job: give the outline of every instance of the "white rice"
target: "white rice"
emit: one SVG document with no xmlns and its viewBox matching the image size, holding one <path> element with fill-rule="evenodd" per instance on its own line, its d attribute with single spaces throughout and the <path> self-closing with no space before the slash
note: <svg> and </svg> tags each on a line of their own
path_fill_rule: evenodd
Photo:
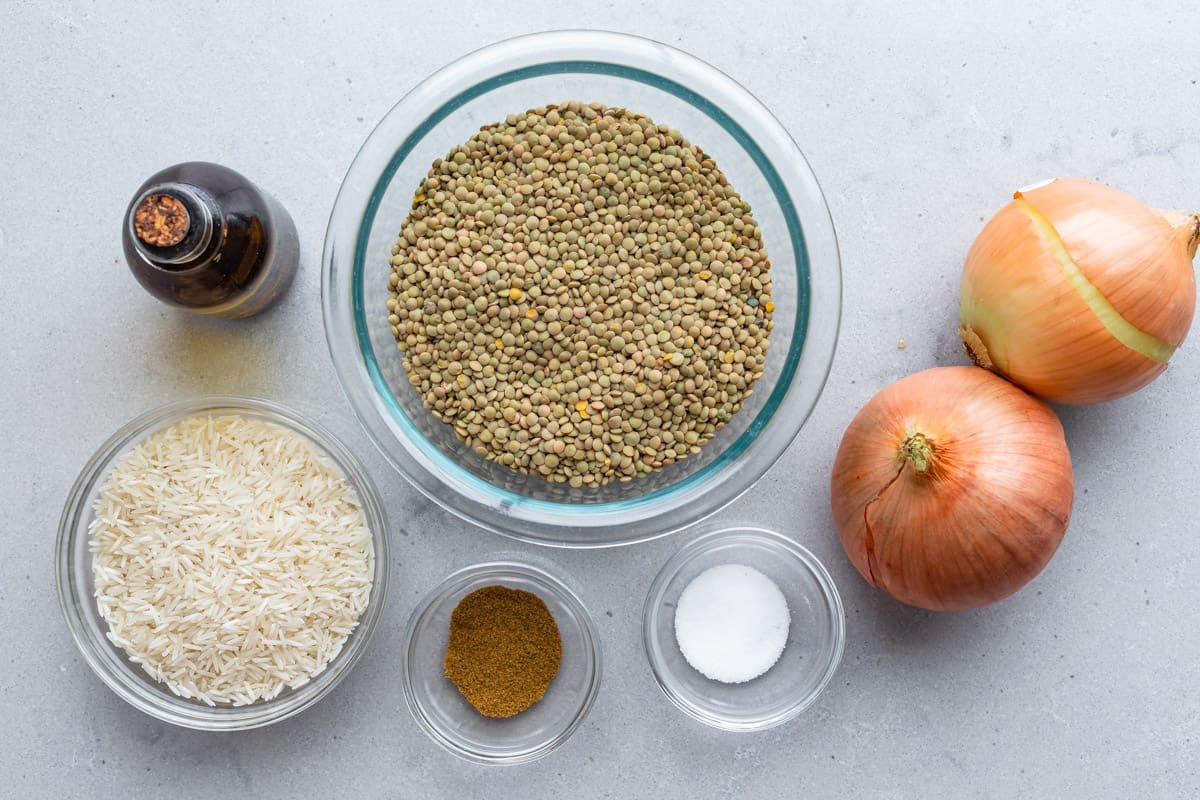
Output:
<svg viewBox="0 0 1200 800">
<path fill-rule="evenodd" d="M 309 682 L 337 655 L 368 604 L 373 572 L 374 546 L 357 494 L 342 472 L 306 437 L 283 426 L 254 417 L 193 415 L 147 437 L 110 470 L 100 492 L 89 530 L 96 598 L 111 640 L 150 675 L 178 695 L 210 704 L 244 705 L 268 699 Z"/>
</svg>

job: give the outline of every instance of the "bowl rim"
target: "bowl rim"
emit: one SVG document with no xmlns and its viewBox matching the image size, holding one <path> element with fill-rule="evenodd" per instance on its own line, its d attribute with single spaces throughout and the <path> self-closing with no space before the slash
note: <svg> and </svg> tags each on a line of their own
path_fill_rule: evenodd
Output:
<svg viewBox="0 0 1200 800">
<path fill-rule="evenodd" d="M 331 693 L 358 663 L 376 631 L 386 602 L 390 570 L 390 548 L 387 516 L 375 485 L 355 455 L 330 431 L 281 403 L 255 397 L 232 395 L 206 395 L 166 403 L 137 415 L 106 439 L 87 461 L 70 490 L 60 518 L 55 547 L 55 573 L 58 601 L 74 643 L 93 673 L 121 699 L 151 717 L 185 728 L 213 731 L 247 730 L 273 724 L 301 713 Z M 96 600 L 86 589 L 89 578 L 75 572 L 75 552 L 88 544 L 87 522 L 91 514 L 95 491 L 118 456 L 150 433 L 186 417 L 211 412 L 255 414 L 304 435 L 344 473 L 356 492 L 372 537 L 374 568 L 368 604 L 341 650 L 327 663 L 323 671 L 304 684 L 273 699 L 244 706 L 220 705 L 214 707 L 173 695 L 167 686 L 156 683 L 149 675 L 130 676 L 142 668 L 125 660 L 119 649 L 108 641 L 105 630 L 90 624 L 80 609 Z"/>
<path fill-rule="evenodd" d="M 563 547 L 605 547 L 650 540 L 679 530 L 728 505 L 746 491 L 781 457 L 815 407 L 832 365 L 842 315 L 840 257 L 829 209 L 811 167 L 782 124 L 739 83 L 700 59 L 653 40 L 605 31 L 567 30 L 531 34 L 497 42 L 465 55 L 431 74 L 393 106 L 364 141 L 341 185 L 330 216 L 323 255 L 322 301 L 326 338 L 338 377 L 358 420 L 385 457 L 413 486 L 446 510 L 481 527 L 524 541 Z M 797 328 L 785 360 L 784 375 L 751 425 L 727 451 L 693 475 L 643 496 L 596 504 L 563 503 L 532 498 L 497 487 L 454 462 L 425 439 L 398 406 L 374 357 L 365 321 L 361 274 L 368 237 L 383 195 L 407 154 L 441 119 L 466 102 L 512 80 L 580 70 L 629 77 L 670 92 L 722 126 L 762 171 L 783 214 L 799 277 Z M 796 381 L 797 371 L 807 364 L 805 381 Z M 688 86 L 698 83 L 704 94 Z"/>
<path fill-rule="evenodd" d="M 765 730 L 790 721 L 812 705 L 827 687 L 840 665 L 844 652 L 846 630 L 844 606 L 831 575 L 818 558 L 804 546 L 779 532 L 750 524 L 736 525 L 711 526 L 679 548 L 660 568 L 647 592 L 642 615 L 642 633 L 643 647 L 655 682 L 671 703 L 694 719 L 715 728 L 737 732 Z M 727 717 L 691 702 L 675 689 L 672 673 L 666 668 L 654 630 L 662 609 L 666 589 L 684 566 L 722 544 L 738 540 L 764 544 L 779 553 L 790 557 L 810 573 L 816 581 L 833 623 L 833 640 L 831 648 L 825 653 L 826 662 L 819 679 L 808 693 L 801 695 L 780 711 L 751 721 Z"/>
<path fill-rule="evenodd" d="M 545 567 L 514 557 L 475 563 L 455 570 L 426 592 L 409 617 L 401 642 L 401 683 L 407 706 L 412 717 L 427 736 L 443 749 L 465 760 L 487 765 L 514 765 L 528 763 L 541 758 L 562 746 L 582 724 L 595 704 L 603 678 L 603 662 L 599 634 L 593 617 L 581 599 L 562 579 Z M 416 632 L 424 628 L 429 617 L 437 607 L 452 598 L 467 586 L 481 579 L 489 580 L 494 576 L 496 582 L 502 585 L 504 576 L 515 574 L 533 580 L 553 594 L 570 609 L 586 642 L 587 665 L 591 673 L 591 679 L 581 698 L 581 703 L 568 724 L 551 738 L 531 750 L 505 755 L 489 754 L 466 746 L 428 714 L 415 689 L 413 661 Z"/>
</svg>

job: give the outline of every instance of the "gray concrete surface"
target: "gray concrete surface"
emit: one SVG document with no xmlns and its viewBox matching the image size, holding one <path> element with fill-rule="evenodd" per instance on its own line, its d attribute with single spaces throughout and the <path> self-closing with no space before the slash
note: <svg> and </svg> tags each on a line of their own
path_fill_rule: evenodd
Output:
<svg viewBox="0 0 1200 800">
<path fill-rule="evenodd" d="M 827 474 L 842 431 L 857 408 L 887 382 L 930 365 L 963 363 L 955 339 L 958 268 L 979 227 L 1015 188 L 1055 174 L 1101 178 L 1160 206 L 1200 209 L 1200 12 L 1184 3 L 1119 2 L 660 4 L 525 0 L 518 7 L 447 0 L 438 3 L 258 4 L 5 3 L 0 31 L 0 339 L 3 343 L 0 454 L 0 617 L 9 644 L 0 656 L 0 797 L 760 797 L 999 798 L 1200 797 L 1200 545 L 1195 528 L 1200 449 L 1198 341 L 1180 351 L 1165 376 L 1138 395 L 1100 407 L 1061 410 L 1076 465 L 1078 503 L 1063 547 L 1043 574 L 1014 598 L 978 611 L 944 616 L 905 608 L 865 585 L 842 554 L 827 509 Z M 396 100 L 431 70 L 476 47 L 519 33 L 562 26 L 604 27 L 653 36 L 697 54 L 742 82 L 778 115 L 808 156 L 825 188 L 842 245 L 845 297 L 841 342 L 823 401 L 784 459 L 722 517 L 790 530 L 828 565 L 846 601 L 848 641 L 842 669 L 815 707 L 788 725 L 757 735 L 712 731 L 679 714 L 656 689 L 639 645 L 642 590 L 683 537 L 614 551 L 544 553 L 575 581 L 599 623 L 607 667 L 602 693 L 586 724 L 562 749 L 534 765 L 503 769 L 471 765 L 437 749 L 410 719 L 397 684 L 400 633 L 419 596 L 451 569 L 515 545 L 461 522 L 425 501 L 385 464 L 355 422 L 328 360 L 319 308 L 319 260 L 325 224 L 338 184 L 363 137 Z M 293 721 L 246 734 L 210 735 L 159 724 L 128 707 L 92 676 L 70 640 L 55 599 L 52 557 L 56 524 L 67 490 L 93 449 L 130 416 L 168 400 L 217 391 L 256 394 L 287 402 L 334 430 L 368 463 L 410 535 L 396 537 L 393 590 L 381 631 L 363 662 L 334 695 Z M 142 178 L 165 164 L 210 159 L 241 169 L 283 200 L 302 232 L 302 274 L 284 303 L 265 316 L 240 326 L 188 318 L 160 306 L 138 287 L 121 262 L 118 232 L 123 207 Z"/>
</svg>

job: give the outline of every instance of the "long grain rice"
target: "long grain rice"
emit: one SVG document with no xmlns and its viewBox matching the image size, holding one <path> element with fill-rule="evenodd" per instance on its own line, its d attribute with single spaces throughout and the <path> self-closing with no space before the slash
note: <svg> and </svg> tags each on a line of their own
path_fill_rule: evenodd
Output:
<svg viewBox="0 0 1200 800">
<path fill-rule="evenodd" d="M 296 689 L 321 673 L 342 648 L 368 604 L 373 574 L 374 546 L 357 493 L 342 472 L 306 437 L 281 425 L 251 416 L 198 414 L 183 419 L 147 437 L 111 469 L 100 491 L 89 532 L 96 600 L 112 641 L 156 680 L 178 695 L 210 704 L 244 705 L 274 698 L 287 689 Z"/>
</svg>

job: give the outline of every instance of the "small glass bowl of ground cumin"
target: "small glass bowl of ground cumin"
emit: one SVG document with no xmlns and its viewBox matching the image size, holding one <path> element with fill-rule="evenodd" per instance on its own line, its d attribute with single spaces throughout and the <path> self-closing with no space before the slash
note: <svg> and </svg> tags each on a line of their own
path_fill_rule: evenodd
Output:
<svg viewBox="0 0 1200 800">
<path fill-rule="evenodd" d="M 513 560 L 475 564 L 452 573 L 426 596 L 409 619 L 402 651 L 402 684 L 411 713 L 425 732 L 439 745 L 462 758 L 488 764 L 514 764 L 532 761 L 561 746 L 581 724 L 593 705 L 601 679 L 600 641 L 590 614 L 573 591 L 560 579 L 538 566 Z"/>
<path fill-rule="evenodd" d="M 666 562 L 649 589 L 643 612 L 643 641 L 654 678 L 669 700 L 688 715 L 711 726 L 730 731 L 762 730 L 787 722 L 813 704 L 837 671 L 844 647 L 845 627 L 843 605 L 830 575 L 812 553 L 785 535 L 759 527 L 704 527 Z M 786 605 L 786 639 L 776 661 L 756 661 L 765 643 L 754 637 L 773 638 L 763 624 L 778 617 L 778 610 L 757 584 L 770 581 Z M 700 670 L 715 671 L 718 677 L 709 677 Z M 689 592 L 706 596 L 686 597 Z"/>
<path fill-rule="evenodd" d="M 328 226 L 323 263 L 322 299 L 326 336 L 338 376 L 361 423 L 390 462 L 423 493 L 460 517 L 516 539 L 565 547 L 597 547 L 643 541 L 685 528 L 732 502 L 758 480 L 795 439 L 822 391 L 836 344 L 841 302 L 840 264 L 832 224 L 816 178 L 784 126 L 747 91 L 716 69 L 666 45 L 627 35 L 589 31 L 560 31 L 510 39 L 468 55 L 428 78 L 393 108 L 370 134 L 343 181 Z"/>
</svg>

